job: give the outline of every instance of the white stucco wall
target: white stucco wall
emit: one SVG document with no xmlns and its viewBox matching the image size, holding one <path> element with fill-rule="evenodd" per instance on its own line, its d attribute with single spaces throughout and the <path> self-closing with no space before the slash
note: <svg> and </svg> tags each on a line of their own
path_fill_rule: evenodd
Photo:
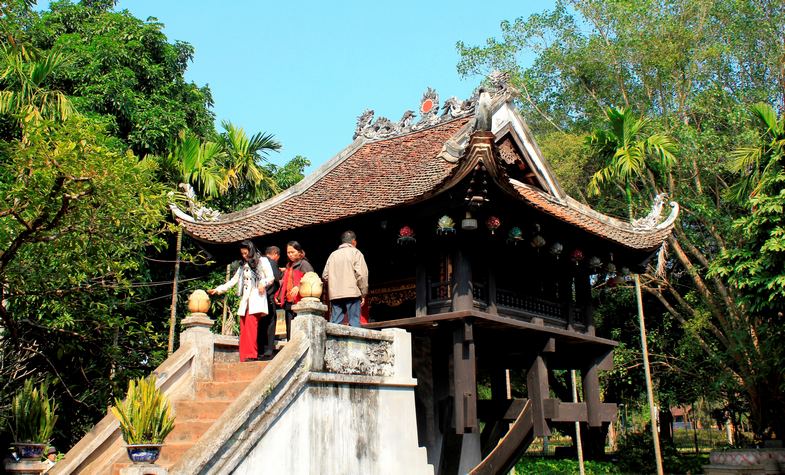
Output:
<svg viewBox="0 0 785 475">
<path fill-rule="evenodd" d="M 311 379 L 259 440 L 232 473 L 240 475 L 269 473 L 282 474 L 321 474 L 330 475 L 361 474 L 365 475 L 408 474 L 433 474 L 433 467 L 427 463 L 427 449 L 418 446 L 414 393 L 416 382 L 411 376 L 411 352 L 410 335 L 398 330 L 393 346 L 395 353 L 395 374 L 389 377 L 374 377 L 329 373 L 311 373 Z"/>
</svg>

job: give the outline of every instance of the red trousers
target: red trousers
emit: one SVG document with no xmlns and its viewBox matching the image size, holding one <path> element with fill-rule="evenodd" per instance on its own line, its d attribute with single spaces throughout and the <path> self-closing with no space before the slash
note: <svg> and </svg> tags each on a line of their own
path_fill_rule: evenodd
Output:
<svg viewBox="0 0 785 475">
<path fill-rule="evenodd" d="M 239 350 L 240 362 L 250 359 L 254 359 L 258 357 L 257 335 L 258 329 L 258 320 L 261 314 L 249 314 L 247 309 L 246 314 L 240 318 L 240 327 Z"/>
</svg>

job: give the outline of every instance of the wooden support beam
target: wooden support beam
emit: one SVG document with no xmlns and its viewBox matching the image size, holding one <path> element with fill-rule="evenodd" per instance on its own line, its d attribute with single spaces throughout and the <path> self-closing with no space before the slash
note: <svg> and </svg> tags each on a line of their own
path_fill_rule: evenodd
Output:
<svg viewBox="0 0 785 475">
<path fill-rule="evenodd" d="M 566 403 L 554 398 L 544 400 L 545 415 L 548 420 L 555 422 L 588 422 L 588 415 L 586 403 Z M 617 409 L 616 404 L 608 403 L 601 403 L 599 409 L 599 416 L 602 422 L 611 422 L 616 420 L 617 414 Z"/>
<path fill-rule="evenodd" d="M 549 391 L 547 369 L 544 358 L 539 351 L 534 358 L 527 372 L 527 389 L 529 398 L 532 404 L 532 416 L 534 424 L 534 433 L 535 437 L 550 436 L 550 431 L 545 416 L 543 402 L 549 395 Z"/>
<path fill-rule="evenodd" d="M 600 411 L 601 402 L 600 397 L 599 368 L 599 360 L 595 359 L 590 365 L 581 371 L 583 387 L 584 399 L 586 403 L 588 424 L 591 427 L 601 427 L 602 423 Z"/>
<path fill-rule="evenodd" d="M 475 433 L 479 431 L 479 426 L 477 416 L 476 371 L 475 345 L 473 335 L 473 323 L 471 319 L 466 319 L 459 323 L 453 331 L 453 370 L 454 392 L 454 417 L 456 434 Z"/>
</svg>

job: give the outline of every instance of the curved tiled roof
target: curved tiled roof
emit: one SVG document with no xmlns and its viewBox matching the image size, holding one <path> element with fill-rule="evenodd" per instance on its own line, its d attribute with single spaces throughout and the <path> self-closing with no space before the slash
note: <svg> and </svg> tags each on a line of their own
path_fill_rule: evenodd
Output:
<svg viewBox="0 0 785 475">
<path fill-rule="evenodd" d="M 229 243 L 305 226 L 328 222 L 413 201 L 438 188 L 439 184 L 449 176 L 457 164 L 438 157 L 446 142 L 470 121 L 472 117 L 461 117 L 424 130 L 384 140 L 365 142 L 360 139 L 309 178 L 287 191 L 263 203 L 239 212 L 223 215 L 216 221 L 196 221 L 175 208 L 175 214 L 188 234 L 199 240 L 215 243 Z"/>
<path fill-rule="evenodd" d="M 678 212 L 678 204 L 670 203 L 673 209 L 666 220 L 655 226 L 643 228 L 605 215 L 563 194 L 523 121 L 511 107 L 499 104 L 500 123 L 496 125 L 496 134 L 485 132 L 472 133 L 472 116 L 465 116 L 442 122 L 432 127 L 386 139 L 370 141 L 366 138 L 360 138 L 314 173 L 293 187 L 271 199 L 242 211 L 224 215 L 213 221 L 196 220 L 172 205 L 173 212 L 188 234 L 201 241 L 212 243 L 231 243 L 293 229 L 325 223 L 422 200 L 447 189 L 460 181 L 481 160 L 491 170 L 498 170 L 496 142 L 513 133 L 517 138 L 518 148 L 507 152 L 527 156 L 540 183 L 553 184 L 541 189 L 509 178 L 503 172 L 495 173 L 493 178 L 505 192 L 556 219 L 606 240 L 637 251 L 651 251 L 659 247 L 673 229 Z"/>
<path fill-rule="evenodd" d="M 679 208 L 675 202 L 670 203 L 672 208 L 668 217 L 661 223 L 653 228 L 638 229 L 628 223 L 601 213 L 569 197 L 565 199 L 557 199 L 537 189 L 523 183 L 512 181 L 512 185 L 521 198 L 537 209 L 561 221 L 575 226 L 599 237 L 633 249 L 644 250 L 653 250 L 659 247 L 670 233 L 675 223 Z"/>
</svg>

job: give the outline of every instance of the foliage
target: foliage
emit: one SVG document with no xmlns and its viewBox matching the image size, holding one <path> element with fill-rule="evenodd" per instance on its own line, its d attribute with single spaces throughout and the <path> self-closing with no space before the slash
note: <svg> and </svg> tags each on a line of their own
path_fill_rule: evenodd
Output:
<svg viewBox="0 0 785 475">
<path fill-rule="evenodd" d="M 552 10 L 501 23 L 501 35 L 479 46 L 457 43 L 461 59 L 457 69 L 463 74 L 486 74 L 496 68 L 510 73 L 513 86 L 520 90 L 519 105 L 537 138 L 548 137 L 550 151 L 561 159 L 558 137 L 567 145 L 603 126 L 608 106 L 619 106 L 650 118 L 649 128 L 670 136 L 679 146 L 680 161 L 667 173 L 653 167 L 638 179 L 623 203 L 614 193 L 595 198 L 590 204 L 611 214 L 620 214 L 631 201 L 634 215 L 645 209 L 653 196 L 664 192 L 681 204 L 681 219 L 667 243 L 668 257 L 663 275 L 649 267 L 641 276 L 647 315 L 664 315 L 672 323 L 660 325 L 655 317 L 652 337 L 662 351 L 658 356 L 652 348 L 654 375 L 659 381 L 660 398 L 677 391 L 719 399 L 721 406 L 741 391 L 748 403 L 758 438 L 785 433 L 782 374 L 776 369 L 782 353 L 771 345 L 781 336 L 755 318 L 751 300 L 769 296 L 762 281 L 776 282 L 777 256 L 767 277 L 752 285 L 753 274 L 709 273 L 712 262 L 739 249 L 747 255 L 737 262 L 749 262 L 755 278 L 762 277 L 751 258 L 758 256 L 767 232 L 777 230 L 777 194 L 756 203 L 757 217 L 749 205 L 729 198 L 736 182 L 746 182 L 733 172 L 741 156 L 728 153 L 742 146 L 761 148 L 760 134 L 746 118 L 749 105 L 762 101 L 785 109 L 785 3 L 768 0 L 698 0 L 690 2 L 667 0 L 607 1 L 603 0 L 558 1 Z M 597 155 L 580 168 L 588 171 L 613 170 Z M 622 331 L 628 349 L 635 348 L 633 332 Z M 684 385 L 660 391 L 679 374 Z M 536 56 L 531 66 L 523 66 L 524 54 L 531 52 Z M 752 159 L 751 176 L 764 171 Z M 777 253 L 778 234 L 774 233 L 771 250 Z M 738 219 L 749 216 L 748 227 L 740 226 Z M 733 279 L 747 279 L 740 287 Z M 747 241 L 743 232 L 758 238 Z"/>
<path fill-rule="evenodd" d="M 579 473 L 579 465 L 577 460 L 569 459 L 558 459 L 535 457 L 522 457 L 515 467 L 516 473 L 533 473 L 547 475 L 565 475 Z M 587 475 L 602 474 L 615 474 L 622 473 L 613 463 L 596 461 L 585 461 L 585 470 Z"/>
<path fill-rule="evenodd" d="M 58 407 L 54 399 L 50 399 L 48 391 L 48 383 L 44 383 L 36 388 L 32 380 L 27 380 L 22 388 L 13 399 L 11 411 L 13 421 L 10 428 L 15 442 L 49 443 L 56 422 L 58 418 L 56 414 Z"/>
<path fill-rule="evenodd" d="M 730 165 L 733 171 L 740 174 L 740 180 L 732 191 L 740 202 L 740 206 L 749 212 L 734 221 L 734 230 L 741 243 L 739 247 L 726 250 L 715 269 L 717 274 L 728 278 L 732 285 L 742 292 L 741 298 L 752 312 L 768 314 L 772 318 L 774 312 L 785 310 L 785 117 L 779 119 L 774 109 L 765 103 L 751 106 L 760 128 L 759 146 L 742 148 L 735 151 L 733 160 Z M 767 321 L 774 322 L 770 317 Z"/>
<path fill-rule="evenodd" d="M 738 149 L 731 164 L 734 171 L 742 175 L 733 191 L 746 213 L 735 219 L 732 236 L 738 244 L 726 249 L 711 265 L 713 274 L 726 279 L 737 292 L 745 308 L 744 317 L 753 331 L 750 335 L 741 334 L 734 337 L 749 339 L 748 343 L 762 358 L 756 362 L 755 380 L 745 382 L 749 393 L 754 425 L 767 428 L 768 421 L 780 421 L 780 427 L 770 426 L 775 430 L 782 430 L 782 412 L 785 407 L 785 381 L 781 369 L 785 363 L 785 351 L 780 343 L 785 335 L 782 324 L 785 307 L 785 118 L 778 118 L 773 108 L 764 104 L 752 105 L 752 111 L 760 126 L 759 146 Z"/>
<path fill-rule="evenodd" d="M 29 145 L 17 141 L 0 144 L 0 255 L 0 283 L 4 306 L 0 308 L 2 323 L 2 387 L 12 389 L 26 378 L 40 379 L 46 374 L 55 374 L 54 385 L 67 404 L 62 405 L 69 426 L 61 428 L 70 438 L 102 410 L 118 381 L 128 372 L 147 371 L 161 360 L 156 351 L 158 329 L 142 304 L 150 290 L 139 281 L 145 279 L 144 250 L 159 245 L 165 209 L 164 188 L 154 182 L 155 164 L 118 150 L 117 140 L 105 136 L 93 122 L 75 116 L 61 125 L 51 124 L 29 129 Z"/>
<path fill-rule="evenodd" d="M 3 69 L 0 78 L 2 85 L 0 92 L 0 114 L 12 116 L 25 123 L 38 123 L 44 120 L 65 120 L 72 115 L 74 111 L 71 102 L 62 91 L 45 89 L 44 84 L 51 76 L 53 72 L 63 64 L 65 58 L 61 51 L 55 49 L 45 52 L 19 47 L 14 48 L 6 45 L 0 45 L 0 63 Z"/>
<path fill-rule="evenodd" d="M 650 431 L 643 432 L 631 432 L 623 435 L 619 443 L 617 453 L 618 467 L 622 473 L 656 473 L 653 444 Z M 672 446 L 666 444 L 662 446 L 663 466 L 665 473 L 683 474 L 698 473 L 703 473 L 702 465 L 706 463 L 705 458 L 698 456 L 682 455 Z"/>
<path fill-rule="evenodd" d="M 171 413 L 171 406 L 168 399 L 157 386 L 157 378 L 153 375 L 146 378 L 140 378 L 129 381 L 127 394 L 125 400 L 115 399 L 115 406 L 111 407 L 111 411 L 119 421 L 124 441 L 128 444 L 162 444 L 167 436 L 174 428 L 174 417 Z"/>
<path fill-rule="evenodd" d="M 212 95 L 208 87 L 199 87 L 184 80 L 184 73 L 194 54 L 193 46 L 179 41 L 169 43 L 163 31 L 163 25 L 154 18 L 143 21 L 132 16 L 128 11 L 114 12 L 109 9 L 111 2 L 88 2 L 74 3 L 66 0 L 51 3 L 48 10 L 36 16 L 26 30 L 28 43 L 43 51 L 57 51 L 70 59 L 53 78 L 52 87 L 72 97 L 76 109 L 107 124 L 110 133 L 120 138 L 139 156 L 151 153 L 164 153 L 171 139 L 185 128 L 202 137 L 213 135 Z"/>
<path fill-rule="evenodd" d="M 636 118 L 630 109 L 609 107 L 606 111 L 607 121 L 605 128 L 597 129 L 585 140 L 590 150 L 603 164 L 601 168 L 593 174 L 587 187 L 590 195 L 599 195 L 601 187 L 615 182 L 623 185 L 631 216 L 632 190 L 638 180 L 646 176 L 647 172 L 658 171 L 662 174 L 667 173 L 676 163 L 676 147 L 671 138 L 663 134 L 655 133 L 644 137 L 644 129 L 650 121 L 647 117 Z"/>
</svg>

